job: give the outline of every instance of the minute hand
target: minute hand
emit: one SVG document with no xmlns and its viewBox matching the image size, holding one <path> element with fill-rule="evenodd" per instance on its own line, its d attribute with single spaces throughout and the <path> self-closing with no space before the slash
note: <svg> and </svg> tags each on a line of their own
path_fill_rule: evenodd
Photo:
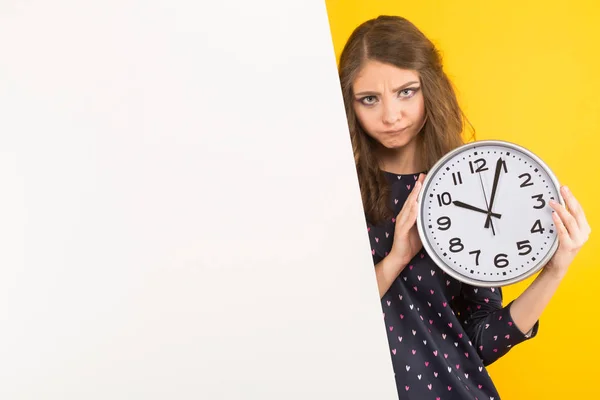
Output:
<svg viewBox="0 0 600 400">
<path fill-rule="evenodd" d="M 475 211 L 486 214 L 489 214 L 486 210 L 470 205 L 460 201 L 453 201 L 453 204 L 459 207 Z M 501 214 L 494 213 L 490 213 L 491 216 L 501 219 Z"/>
<path fill-rule="evenodd" d="M 488 216 L 485 223 L 485 228 L 489 228 L 489 227 L 491 220 L 491 216 L 490 214 L 492 211 L 496 193 L 499 177 L 500 174 L 503 161 L 502 158 L 499 158 L 496 164 L 496 167 L 494 179 L 490 200 L 488 212 Z"/>
</svg>

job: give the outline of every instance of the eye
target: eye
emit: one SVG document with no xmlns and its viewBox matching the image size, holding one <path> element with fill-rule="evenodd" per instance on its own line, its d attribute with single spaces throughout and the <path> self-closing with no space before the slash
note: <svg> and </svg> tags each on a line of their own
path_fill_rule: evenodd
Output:
<svg viewBox="0 0 600 400">
<path fill-rule="evenodd" d="M 376 101 L 376 97 L 374 96 L 365 96 L 360 100 L 362 104 L 367 105 L 373 105 Z"/>
<path fill-rule="evenodd" d="M 407 98 L 413 97 L 415 93 L 416 94 L 419 89 L 418 87 L 416 88 L 407 88 L 403 89 L 400 91 L 399 92 L 400 97 Z"/>
</svg>

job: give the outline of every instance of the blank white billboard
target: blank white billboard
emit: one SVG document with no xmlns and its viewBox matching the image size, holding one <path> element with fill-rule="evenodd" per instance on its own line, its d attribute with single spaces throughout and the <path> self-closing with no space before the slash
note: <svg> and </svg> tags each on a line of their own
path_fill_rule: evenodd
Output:
<svg viewBox="0 0 600 400">
<path fill-rule="evenodd" d="M 178 0 L 30 1 L 7 0 L 0 3 L 0 394 L 2 400 L 262 399 L 397 399 L 391 365 L 324 2 L 307 0 L 208 2 Z"/>
</svg>

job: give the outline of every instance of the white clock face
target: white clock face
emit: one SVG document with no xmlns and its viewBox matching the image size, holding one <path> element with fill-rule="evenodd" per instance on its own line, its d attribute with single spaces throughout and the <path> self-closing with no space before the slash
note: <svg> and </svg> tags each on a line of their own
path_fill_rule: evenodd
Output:
<svg viewBox="0 0 600 400">
<path fill-rule="evenodd" d="M 478 286 L 502 286 L 522 280 L 539 270 L 557 249 L 557 232 L 552 219 L 552 208 L 548 205 L 551 199 L 564 204 L 559 192 L 556 178 L 544 163 L 532 153 L 517 145 L 499 141 L 480 141 L 464 145 L 442 158 L 428 174 L 420 195 L 419 205 L 418 228 L 424 247 L 437 264 L 449 274 L 459 280 Z"/>
</svg>

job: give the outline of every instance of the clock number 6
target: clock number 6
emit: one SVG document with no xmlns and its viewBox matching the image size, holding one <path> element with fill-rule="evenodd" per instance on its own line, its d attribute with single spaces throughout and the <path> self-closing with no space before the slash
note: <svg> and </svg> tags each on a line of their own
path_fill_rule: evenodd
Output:
<svg viewBox="0 0 600 400">
<path fill-rule="evenodd" d="M 497 268 L 504 268 L 508 266 L 509 264 L 509 262 L 506 254 L 500 253 L 494 258 L 494 263 Z"/>
</svg>

